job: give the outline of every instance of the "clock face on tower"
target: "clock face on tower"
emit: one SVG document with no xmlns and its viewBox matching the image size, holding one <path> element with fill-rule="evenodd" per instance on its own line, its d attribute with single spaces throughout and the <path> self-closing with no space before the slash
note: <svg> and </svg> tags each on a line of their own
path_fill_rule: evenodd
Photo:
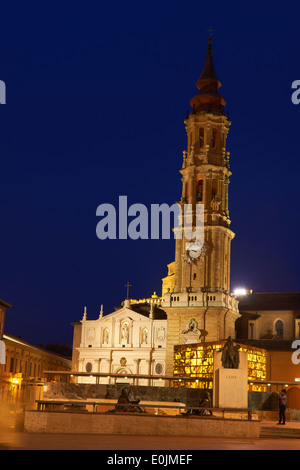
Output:
<svg viewBox="0 0 300 470">
<path fill-rule="evenodd" d="M 194 259 L 198 258 L 201 254 L 202 248 L 202 244 L 198 241 L 194 242 L 186 242 L 186 249 L 188 254 L 190 258 Z"/>
<path fill-rule="evenodd" d="M 201 252 L 201 250 L 193 251 L 195 250 L 190 250 L 189 252 L 189 256 L 194 259 L 198 258 L 200 256 Z"/>
</svg>

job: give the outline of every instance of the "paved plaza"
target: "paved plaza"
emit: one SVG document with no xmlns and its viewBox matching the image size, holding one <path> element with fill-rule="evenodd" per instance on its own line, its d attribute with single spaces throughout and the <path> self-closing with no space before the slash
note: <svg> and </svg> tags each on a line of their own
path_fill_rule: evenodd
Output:
<svg viewBox="0 0 300 470">
<path fill-rule="evenodd" d="M 300 439 L 244 439 L 222 438 L 198 438 L 149 436 L 91 435 L 36 434 L 11 433 L 10 435 L 6 435 L 0 444 L 0 450 L 109 450 L 113 451 L 122 450 L 133 451 L 133 455 L 137 455 L 139 450 L 157 451 L 158 450 L 171 451 L 222 450 L 300 450 Z"/>
<path fill-rule="evenodd" d="M 139 451 L 174 451 L 178 452 L 208 450 L 300 450 L 300 422 L 287 422 L 285 426 L 278 426 L 275 421 L 261 421 L 261 438 L 252 439 L 246 438 L 215 438 L 172 436 L 124 435 L 66 434 L 26 433 L 15 429 L 15 413 L 9 408 L 0 405 L 0 450 L 92 450 L 115 451 L 121 450 L 133 451 L 133 455 L 137 455 Z"/>
<path fill-rule="evenodd" d="M 9 430 L 0 435 L 0 450 L 98 450 L 113 451 L 122 450 L 133 451 L 133 455 L 137 455 L 139 451 L 173 451 L 222 450 L 300 450 L 300 438 L 283 438 L 285 437 L 252 439 L 242 438 L 213 438 L 158 436 L 109 435 L 77 434 L 31 434 Z M 285 430 L 290 429 L 296 429 L 300 431 L 300 423 L 287 423 Z M 262 427 L 278 429 L 276 422 L 263 422 Z"/>
</svg>

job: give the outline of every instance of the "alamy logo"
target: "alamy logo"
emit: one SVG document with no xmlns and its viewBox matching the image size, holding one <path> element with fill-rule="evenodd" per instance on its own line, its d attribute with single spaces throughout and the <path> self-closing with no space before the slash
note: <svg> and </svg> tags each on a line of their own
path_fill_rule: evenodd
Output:
<svg viewBox="0 0 300 470">
<path fill-rule="evenodd" d="M 170 206 L 166 203 L 160 204 L 151 204 L 150 212 L 144 204 L 136 203 L 128 206 L 127 196 L 119 196 L 119 206 L 117 209 L 111 204 L 105 203 L 98 206 L 96 211 L 96 215 L 101 218 L 96 227 L 96 235 L 100 240 L 111 239 L 116 239 L 123 240 L 129 238 L 133 240 L 142 239 L 171 239 L 173 235 L 175 239 L 179 239 L 184 238 L 189 241 L 188 249 L 191 250 L 194 244 L 199 249 L 204 244 L 204 205 L 199 203 L 194 210 L 191 204 L 185 204 L 181 205 L 176 203 Z"/>
<path fill-rule="evenodd" d="M 0 104 L 6 104 L 6 86 L 4 81 L 0 80 Z"/>
<path fill-rule="evenodd" d="M 294 81 L 293 82 L 291 88 L 295 90 L 292 94 L 291 97 L 292 103 L 296 105 L 298 105 L 300 102 L 300 80 L 296 80 Z"/>
<path fill-rule="evenodd" d="M 299 359 L 300 351 L 300 340 L 294 340 L 291 346 L 292 349 L 296 349 L 296 350 L 292 355 L 292 363 L 296 365 L 298 365 L 300 362 L 300 357 Z"/>
</svg>

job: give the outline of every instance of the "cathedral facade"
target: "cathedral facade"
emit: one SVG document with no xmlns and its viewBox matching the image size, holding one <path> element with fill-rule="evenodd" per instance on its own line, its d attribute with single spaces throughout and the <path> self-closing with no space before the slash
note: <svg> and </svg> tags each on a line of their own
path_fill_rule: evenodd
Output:
<svg viewBox="0 0 300 470">
<path fill-rule="evenodd" d="M 166 351 L 167 321 L 165 312 L 153 303 L 143 303 L 135 304 L 126 299 L 123 306 L 110 314 L 104 316 L 102 309 L 98 319 L 88 319 L 86 309 L 80 322 L 74 324 L 73 365 L 73 371 L 84 372 L 85 376 L 77 380 L 82 383 L 95 383 L 93 373 L 97 372 L 107 374 L 108 378 L 101 378 L 100 383 L 110 383 L 110 374 L 121 374 L 120 379 L 116 382 L 131 383 L 130 375 L 153 375 L 153 380 L 139 378 L 136 384 L 141 385 L 161 385 L 160 376 L 165 375 L 166 369 L 165 365 Z"/>
</svg>

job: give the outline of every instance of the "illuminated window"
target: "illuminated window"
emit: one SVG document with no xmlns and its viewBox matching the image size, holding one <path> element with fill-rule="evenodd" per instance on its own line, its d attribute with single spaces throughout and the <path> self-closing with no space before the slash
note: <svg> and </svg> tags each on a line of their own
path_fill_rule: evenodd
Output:
<svg viewBox="0 0 300 470">
<path fill-rule="evenodd" d="M 188 376 L 202 380 L 185 381 L 174 381 L 174 386 L 178 387 L 195 388 L 212 388 L 213 370 L 213 356 L 214 350 L 218 350 L 224 345 L 224 341 L 207 343 L 204 346 L 199 344 L 191 345 L 179 345 L 174 347 L 174 353 L 173 372 L 174 376 L 181 377 Z M 248 356 L 248 379 L 255 381 L 259 380 L 266 381 L 266 374 L 267 367 L 266 360 L 266 352 L 262 349 L 241 345 L 241 350 L 246 351 Z M 249 390 L 258 391 L 266 391 L 266 384 L 249 384 Z"/>
<path fill-rule="evenodd" d="M 283 322 L 281 320 L 277 320 L 275 324 L 275 328 L 276 334 L 279 339 L 283 339 Z"/>
</svg>

